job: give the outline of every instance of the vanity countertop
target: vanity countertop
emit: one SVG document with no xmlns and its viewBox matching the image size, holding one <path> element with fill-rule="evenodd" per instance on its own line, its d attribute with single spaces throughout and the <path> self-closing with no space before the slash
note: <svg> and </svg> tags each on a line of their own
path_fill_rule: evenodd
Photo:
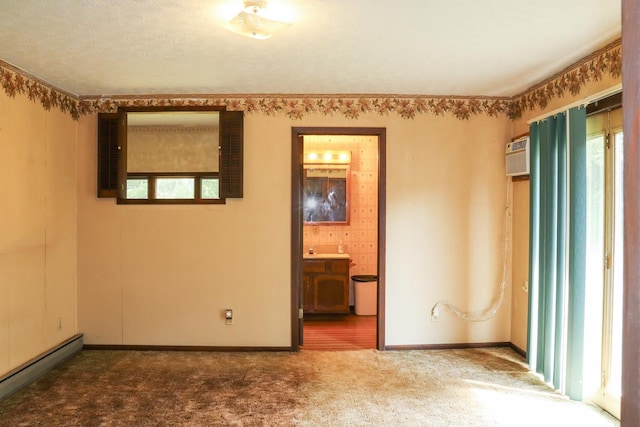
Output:
<svg viewBox="0 0 640 427">
<path fill-rule="evenodd" d="M 304 253 L 303 255 L 303 259 L 307 260 L 308 259 L 350 259 L 350 258 L 349 254 L 345 253 L 313 253 L 315 254 Z"/>
</svg>

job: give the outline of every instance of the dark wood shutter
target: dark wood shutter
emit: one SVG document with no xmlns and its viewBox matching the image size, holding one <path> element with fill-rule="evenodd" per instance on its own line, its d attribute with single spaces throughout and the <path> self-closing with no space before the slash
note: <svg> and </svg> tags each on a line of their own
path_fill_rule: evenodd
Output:
<svg viewBox="0 0 640 427">
<path fill-rule="evenodd" d="M 118 175 L 118 113 L 98 113 L 98 160 L 97 164 L 98 192 L 98 197 L 117 197 Z"/>
<path fill-rule="evenodd" d="M 220 120 L 220 198 L 243 198 L 243 111 L 221 111 Z"/>
</svg>

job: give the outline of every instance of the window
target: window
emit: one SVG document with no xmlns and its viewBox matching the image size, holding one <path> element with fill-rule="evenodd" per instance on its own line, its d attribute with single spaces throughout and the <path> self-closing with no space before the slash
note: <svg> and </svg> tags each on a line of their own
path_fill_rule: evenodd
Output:
<svg viewBox="0 0 640 427">
<path fill-rule="evenodd" d="M 135 109 L 123 108 L 116 114 L 100 114 L 98 124 L 98 197 L 117 197 L 118 203 L 135 204 L 206 204 L 224 203 L 226 198 L 242 198 L 243 120 L 243 112 L 228 112 L 224 109 L 207 107 L 195 108 L 185 109 L 145 108 Z"/>
</svg>

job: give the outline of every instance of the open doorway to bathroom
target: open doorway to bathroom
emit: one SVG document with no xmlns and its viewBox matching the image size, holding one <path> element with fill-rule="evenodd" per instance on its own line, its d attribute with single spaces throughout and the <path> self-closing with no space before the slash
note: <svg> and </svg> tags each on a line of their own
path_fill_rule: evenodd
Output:
<svg viewBox="0 0 640 427">
<path fill-rule="evenodd" d="M 384 300 L 385 290 L 384 253 L 385 181 L 386 173 L 385 162 L 386 130 L 382 128 L 292 128 L 292 239 L 291 243 L 292 287 L 292 350 L 306 349 L 342 350 L 368 348 L 384 349 Z M 346 215 L 341 212 L 329 216 L 310 211 L 309 198 L 326 205 L 334 203 L 332 198 L 340 195 L 343 187 L 347 190 Z M 320 174 L 327 183 L 309 186 Z M 328 160 L 313 160 L 317 155 Z M 330 157 L 344 159 L 333 162 Z M 326 188 L 335 189 L 327 194 Z"/>
</svg>

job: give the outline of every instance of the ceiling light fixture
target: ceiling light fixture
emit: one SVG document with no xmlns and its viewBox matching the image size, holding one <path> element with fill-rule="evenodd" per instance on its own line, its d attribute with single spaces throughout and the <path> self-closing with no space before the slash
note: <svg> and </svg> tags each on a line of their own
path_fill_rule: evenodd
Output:
<svg viewBox="0 0 640 427">
<path fill-rule="evenodd" d="M 273 10 L 267 7 L 267 0 L 246 0 L 244 3 L 244 9 L 237 15 L 229 21 L 228 26 L 229 30 L 235 33 L 256 39 L 262 40 L 270 38 L 274 34 L 289 27 L 291 23 L 283 21 L 281 17 L 277 16 L 277 10 Z"/>
</svg>

